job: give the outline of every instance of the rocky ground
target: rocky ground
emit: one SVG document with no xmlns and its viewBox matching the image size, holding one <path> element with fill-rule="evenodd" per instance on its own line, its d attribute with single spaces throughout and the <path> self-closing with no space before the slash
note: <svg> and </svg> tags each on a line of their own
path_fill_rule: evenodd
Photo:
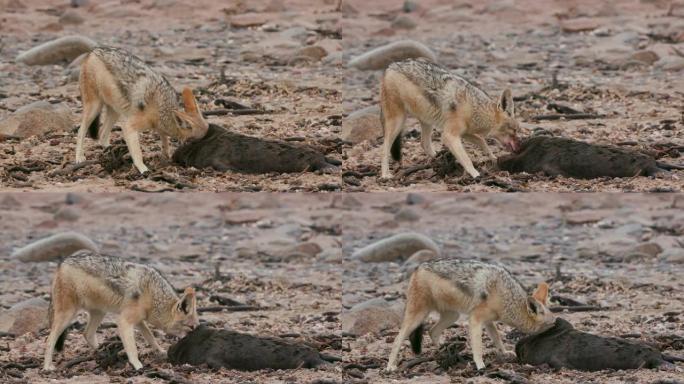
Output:
<svg viewBox="0 0 684 384">
<path fill-rule="evenodd" d="M 465 347 L 464 361 L 444 371 L 434 360 L 435 347 L 424 336 L 423 353 L 428 359 L 407 369 L 401 363 L 416 363 L 407 342 L 400 355 L 400 373 L 383 373 L 394 337 L 398 332 L 409 273 L 417 265 L 404 259 L 372 263 L 360 261 L 350 255 L 362 247 L 395 234 L 414 231 L 433 239 L 441 250 L 441 256 L 502 263 L 527 286 L 546 280 L 551 286 L 551 294 L 602 308 L 593 311 L 558 314 L 583 331 L 609 336 L 623 336 L 652 344 L 671 355 L 682 356 L 684 301 L 682 297 L 684 265 L 684 198 L 675 195 L 555 194 L 389 194 L 375 193 L 350 196 L 346 202 L 356 212 L 343 215 L 343 281 L 342 312 L 343 348 L 348 365 L 344 369 L 345 382 L 398 383 L 571 383 L 584 382 L 607 383 L 650 383 L 683 382 L 684 366 L 677 362 L 678 371 L 635 370 L 592 373 L 527 366 L 512 362 L 497 362 L 490 342 L 485 336 L 487 369 L 480 375 L 474 370 L 469 347 Z M 467 332 L 462 322 L 446 331 L 443 339 L 457 344 L 466 341 Z M 498 326 L 505 333 L 504 342 L 511 350 L 520 335 L 505 326 Z"/>
<path fill-rule="evenodd" d="M 510 87 L 516 100 L 515 109 L 526 137 L 536 128 L 542 128 L 555 134 L 580 140 L 647 152 L 664 161 L 676 164 L 683 164 L 684 124 L 684 3 L 680 1 L 660 1 L 624 0 L 607 3 L 575 0 L 569 1 L 496 0 L 478 2 L 437 0 L 399 2 L 387 0 L 368 2 L 352 0 L 346 2 L 342 23 L 345 63 L 374 48 L 396 41 L 409 39 L 422 43 L 435 53 L 437 61 L 474 82 L 492 95 L 499 95 L 504 88 Z M 343 149 L 344 164 L 343 179 L 347 190 L 500 191 L 510 189 L 533 191 L 680 191 L 684 175 L 681 170 L 657 179 L 642 177 L 617 179 L 577 180 L 571 178 L 521 174 L 513 175 L 492 168 L 478 149 L 467 147 L 471 157 L 484 176 L 482 181 L 456 177 L 441 178 L 430 168 L 387 182 L 378 180 L 382 135 L 377 111 L 356 112 L 378 103 L 381 71 L 344 67 L 343 138 L 350 142 Z M 419 124 L 413 119 L 408 119 L 402 169 L 429 162 L 419 145 Z M 536 116 L 557 113 L 552 104 L 568 106 L 579 112 L 596 115 L 589 119 L 538 120 Z M 491 142 L 497 156 L 504 155 L 505 150 Z M 439 133 L 434 133 L 434 141 L 439 144 Z M 395 175 L 400 169 L 394 164 Z"/>
<path fill-rule="evenodd" d="M 82 110 L 77 83 L 67 62 L 53 65 L 31 66 L 15 62 L 17 55 L 37 45 L 63 36 L 80 35 L 93 39 L 96 43 L 124 48 L 147 61 L 166 76 L 175 88 L 193 87 L 204 111 L 232 108 L 234 101 L 256 113 L 212 116 L 209 121 L 248 135 L 274 139 L 285 139 L 316 147 L 332 158 L 340 158 L 339 128 L 341 121 L 341 79 L 338 75 L 341 53 L 339 25 L 340 14 L 334 1 L 196 1 L 191 4 L 170 0 L 89 2 L 75 1 L 85 5 L 73 8 L 67 0 L 30 1 L 0 0 L 0 121 L 11 116 L 14 111 L 35 101 L 43 100 L 60 106 L 56 125 L 38 124 L 37 135 L 26 138 L 0 140 L 0 189 L 104 191 L 138 190 L 277 191 L 315 191 L 340 189 L 339 175 L 310 173 L 251 175 L 180 168 L 162 157 L 159 138 L 150 132 L 142 135 L 144 159 L 153 174 L 144 179 L 128 166 L 109 174 L 98 161 L 102 148 L 87 139 L 86 156 L 95 163 L 76 170 L 63 170 L 74 161 L 75 134 Z M 120 129 L 115 128 L 113 142 L 121 141 Z M 7 124 L 0 123 L 0 133 L 6 133 Z"/>
<path fill-rule="evenodd" d="M 129 365 L 101 369 L 79 331 L 72 330 L 64 353 L 56 356 L 57 372 L 47 374 L 40 372 L 44 348 L 47 304 L 50 282 L 56 266 L 55 262 L 25 263 L 10 257 L 12 251 L 45 236 L 66 231 L 76 231 L 90 237 L 104 252 L 157 267 L 178 289 L 191 285 L 197 288 L 201 321 L 216 327 L 265 336 L 282 336 L 294 341 L 306 343 L 330 355 L 340 356 L 341 335 L 339 321 L 341 286 L 341 244 L 338 202 L 330 195 L 216 194 L 152 195 L 134 194 L 49 194 L 2 194 L 0 201 L 0 328 L 0 381 L 4 383 L 23 382 L 39 383 L 56 382 L 82 383 L 109 382 L 168 382 L 179 379 L 195 383 L 223 382 L 246 383 L 305 382 L 337 382 L 341 374 L 341 362 L 317 370 L 261 371 L 251 373 L 186 366 L 176 367 L 153 355 L 142 339 L 138 343 L 145 370 L 137 375 Z M 209 298 L 216 295 L 248 305 L 263 308 L 244 312 L 211 311 L 221 304 Z M 8 335 L 5 327 L 14 323 L 12 305 L 36 298 L 10 332 L 30 332 L 16 336 Z M 114 318 L 108 315 L 98 333 L 101 341 L 115 336 Z M 156 333 L 163 348 L 167 348 L 174 342 L 173 338 Z M 150 379 L 155 371 L 167 375 L 165 379 Z M 83 327 L 86 317 L 81 315 L 77 322 Z"/>
</svg>

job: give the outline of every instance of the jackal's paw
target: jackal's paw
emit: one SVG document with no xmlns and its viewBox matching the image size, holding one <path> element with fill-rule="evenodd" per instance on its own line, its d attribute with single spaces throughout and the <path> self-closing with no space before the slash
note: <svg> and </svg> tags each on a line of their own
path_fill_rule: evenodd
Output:
<svg viewBox="0 0 684 384">
<path fill-rule="evenodd" d="M 475 361 L 476 368 L 478 371 L 483 370 L 485 369 L 485 365 L 483 361 Z"/>
<path fill-rule="evenodd" d="M 49 371 L 47 372 L 54 371 L 56 368 L 54 364 L 53 364 L 44 364 L 43 369 L 45 371 Z"/>
<path fill-rule="evenodd" d="M 86 159 L 85 156 L 81 154 L 82 155 L 76 155 L 75 159 L 75 163 L 78 164 L 83 162 L 87 160 Z"/>
<path fill-rule="evenodd" d="M 149 174 L 150 173 L 149 169 L 145 166 L 144 165 L 140 167 L 136 167 L 138 170 L 140 174 L 144 176 Z"/>
<path fill-rule="evenodd" d="M 143 367 L 142 363 L 139 361 L 130 361 L 131 364 L 136 371 L 141 370 Z"/>
<path fill-rule="evenodd" d="M 398 371 L 397 370 L 397 366 L 395 365 L 388 365 L 385 370 L 385 371 L 389 373 Z"/>
</svg>

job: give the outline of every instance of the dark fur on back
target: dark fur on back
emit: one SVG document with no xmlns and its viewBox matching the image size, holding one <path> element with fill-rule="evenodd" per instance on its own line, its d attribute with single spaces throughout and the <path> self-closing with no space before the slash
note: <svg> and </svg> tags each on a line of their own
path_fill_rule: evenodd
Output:
<svg viewBox="0 0 684 384">
<path fill-rule="evenodd" d="M 567 138 L 543 136 L 537 136 L 526 139 L 522 144 L 518 153 L 498 158 L 498 165 L 500 169 L 515 173 L 521 172 L 534 173 L 542 172 L 552 176 L 557 175 L 582 179 L 589 179 L 601 177 L 615 177 L 652 176 L 663 171 L 665 167 L 658 163 L 650 156 L 637 152 L 630 151 L 615 147 L 592 144 Z"/>
<path fill-rule="evenodd" d="M 422 342 L 424 326 L 422 323 L 408 336 L 411 344 L 412 350 L 415 354 L 420 354 L 422 349 Z"/>
<path fill-rule="evenodd" d="M 326 160 L 323 154 L 309 147 L 282 141 L 268 140 L 236 133 L 214 124 L 210 124 L 206 135 L 201 139 L 191 141 L 178 148 L 173 156 L 173 160 L 180 165 L 198 168 L 213 168 L 220 171 L 230 170 L 247 173 L 268 173 L 272 172 L 283 173 L 323 170 L 336 170 L 335 166 Z"/>
</svg>

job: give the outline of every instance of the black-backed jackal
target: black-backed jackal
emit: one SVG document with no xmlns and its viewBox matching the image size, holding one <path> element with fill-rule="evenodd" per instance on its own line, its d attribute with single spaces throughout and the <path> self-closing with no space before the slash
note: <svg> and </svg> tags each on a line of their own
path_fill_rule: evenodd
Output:
<svg viewBox="0 0 684 384">
<path fill-rule="evenodd" d="M 442 141 L 469 175 L 476 177 L 480 176 L 466 152 L 461 139 L 464 139 L 478 146 L 493 161 L 497 161 L 484 139 L 490 134 L 498 141 L 512 151 L 516 150 L 519 144 L 517 136 L 520 127 L 514 117 L 514 107 L 511 91 L 506 89 L 498 100 L 493 99 L 467 80 L 438 65 L 423 59 L 412 59 L 391 64 L 384 73 L 381 86 L 381 118 L 384 130 L 384 139 L 382 153 L 381 178 L 390 178 L 389 160 L 390 152 L 395 160 L 401 160 L 401 136 L 407 116 L 413 116 L 421 122 L 421 145 L 428 156 L 434 157 L 436 153 L 432 145 L 432 129 L 436 128 L 442 131 Z"/>
<path fill-rule="evenodd" d="M 50 331 L 46 344 L 44 370 L 54 370 L 53 353 L 55 349 L 61 350 L 66 336 L 66 329 L 80 310 L 88 311 L 89 317 L 84 335 L 87 342 L 94 350 L 98 346 L 96 331 L 106 313 L 118 313 L 117 328 L 129 361 L 136 370 L 142 368 L 135 342 L 134 329 L 137 328 L 151 347 L 158 353 L 164 353 L 147 324 L 161 329 L 170 334 L 180 335 L 198 324 L 195 291 L 189 286 L 179 298 L 172 285 L 154 268 L 140 264 L 125 261 L 119 258 L 101 255 L 88 250 L 82 250 L 76 252 L 61 263 L 57 270 L 52 285 L 51 302 L 49 311 Z"/>
<path fill-rule="evenodd" d="M 206 133 L 207 127 L 205 122 L 194 115 L 189 118 L 187 108 L 185 113 L 179 109 L 177 94 L 167 80 L 139 58 L 121 49 L 105 47 L 97 47 L 87 54 L 81 65 L 79 83 L 83 107 L 83 114 L 78 134 L 75 161 L 79 163 L 85 160 L 83 144 L 87 132 L 93 138 L 98 138 L 98 131 L 100 144 L 105 147 L 109 145 L 111 129 L 121 116 L 125 119 L 122 129 L 124 138 L 136 168 L 142 173 L 148 170 L 144 163 L 138 135 L 140 131 L 151 130 L 160 133 L 163 155 L 170 158 L 169 137 L 182 139 L 201 138 Z M 104 112 L 103 126 L 98 130 L 99 117 Z"/>
<path fill-rule="evenodd" d="M 547 309 L 548 287 L 547 283 L 540 283 L 532 296 L 528 295 L 519 281 L 507 270 L 500 266 L 474 261 L 466 261 L 455 259 L 439 259 L 421 264 L 411 277 L 407 292 L 405 313 L 400 331 L 395 340 L 388 360 L 387 371 L 397 370 L 397 360 L 401 345 L 406 338 L 410 338 L 414 352 L 420 353 L 422 337 L 422 321 L 433 311 L 440 313 L 440 319 L 429 331 L 433 344 L 438 345 L 440 336 L 443 331 L 457 321 L 461 314 L 467 315 L 468 320 L 471 348 L 477 369 L 484 369 L 482 338 L 482 328 L 484 327 L 501 356 L 511 353 L 506 351 L 494 322 L 500 321 L 525 333 L 533 334 L 541 332 L 553 325 L 556 317 Z"/>
</svg>

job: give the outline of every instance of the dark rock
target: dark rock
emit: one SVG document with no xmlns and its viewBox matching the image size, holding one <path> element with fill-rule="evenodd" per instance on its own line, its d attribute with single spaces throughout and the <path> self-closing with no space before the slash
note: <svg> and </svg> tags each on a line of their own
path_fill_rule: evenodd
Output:
<svg viewBox="0 0 684 384">
<path fill-rule="evenodd" d="M 283 369 L 314 368 L 326 363 L 317 350 L 307 346 L 293 343 L 279 338 L 261 337 L 225 330 L 214 329 L 204 326 L 200 326 L 191 332 L 178 342 L 170 347 L 168 351 L 168 357 L 170 362 L 177 365 L 184 364 L 198 365 L 206 364 L 211 368 L 224 368 L 245 371 L 253 371 L 263 369 Z"/>
<path fill-rule="evenodd" d="M 286 173 L 321 170 L 326 171 L 333 171 L 338 168 L 327 160 L 323 154 L 311 148 L 282 141 L 269 140 L 248 136 L 233 132 L 214 124 L 210 124 L 207 134 L 201 139 L 188 142 L 177 149 L 173 156 L 173 160 L 180 165 L 198 168 L 213 168 L 220 171 L 225 171 L 229 170 L 247 173 L 267 173 L 271 172 Z"/>
<path fill-rule="evenodd" d="M 563 176 L 581 179 L 590 179 L 602 177 L 633 177 L 638 175 L 651 176 L 668 169 L 678 168 L 658 161 L 647 155 L 610 146 L 597 145 L 560 137 L 536 136 L 524 140 L 519 151 L 515 154 L 503 156 L 498 159 L 499 168 L 513 173 L 526 172 L 531 174 L 541 172 L 553 176 Z"/>
<path fill-rule="evenodd" d="M 554 326 L 548 330 L 536 335 L 528 336 L 520 340 L 516 345 L 515 351 L 520 363 L 536 365 L 547 364 L 556 369 L 565 368 L 587 371 L 595 371 L 607 369 L 620 370 L 624 369 L 655 368 L 666 362 L 660 352 L 650 346 L 640 343 L 619 338 L 604 337 L 575 330 L 571 324 L 563 319 L 557 318 Z"/>
</svg>

